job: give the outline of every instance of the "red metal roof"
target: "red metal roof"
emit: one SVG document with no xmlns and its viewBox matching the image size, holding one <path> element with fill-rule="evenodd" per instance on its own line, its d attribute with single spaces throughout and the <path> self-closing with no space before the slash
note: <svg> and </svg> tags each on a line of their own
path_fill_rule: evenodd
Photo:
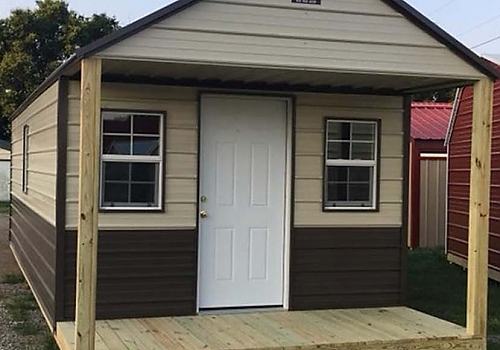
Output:
<svg viewBox="0 0 500 350">
<path fill-rule="evenodd" d="M 446 136 L 448 125 L 452 110 L 452 103 L 421 102 L 412 102 L 411 129 L 411 135 L 413 139 L 434 140 L 444 140 Z"/>
</svg>

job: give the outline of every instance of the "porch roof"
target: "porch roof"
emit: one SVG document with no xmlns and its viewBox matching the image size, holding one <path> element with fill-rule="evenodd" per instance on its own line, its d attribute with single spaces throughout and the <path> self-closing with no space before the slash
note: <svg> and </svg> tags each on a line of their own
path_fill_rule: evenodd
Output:
<svg viewBox="0 0 500 350">
<path fill-rule="evenodd" d="M 103 63 L 103 79 L 138 82 L 164 83 L 174 85 L 185 85 L 283 91 L 343 92 L 382 94 L 406 94 L 418 91 L 471 84 L 481 76 L 496 78 L 500 76 L 498 71 L 435 24 L 402 0 L 380 0 L 414 25 L 422 30 L 437 42 L 447 48 L 467 65 L 477 72 L 477 77 L 471 78 L 470 72 L 466 74 L 442 75 L 407 72 L 402 68 L 384 72 L 361 71 L 357 69 L 330 70 L 326 69 L 311 69 L 310 67 L 284 66 L 214 64 L 208 65 L 200 62 L 170 61 L 154 62 L 131 57 L 121 58 L 102 56 L 106 58 Z M 197 4 L 201 0 L 179 0 L 91 44 L 81 48 L 49 76 L 45 82 L 36 89 L 10 118 L 15 118 L 36 98 L 62 76 L 79 77 L 80 68 L 79 64 L 82 59 L 96 55 L 101 55 L 109 49 L 144 30 Z"/>
</svg>

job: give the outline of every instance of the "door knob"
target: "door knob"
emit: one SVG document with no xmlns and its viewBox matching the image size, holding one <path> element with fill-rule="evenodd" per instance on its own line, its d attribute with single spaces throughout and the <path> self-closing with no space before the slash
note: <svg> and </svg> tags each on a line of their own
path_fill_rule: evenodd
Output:
<svg viewBox="0 0 500 350">
<path fill-rule="evenodd" d="M 208 216 L 208 212 L 206 210 L 202 210 L 200 213 L 200 217 L 203 218 L 207 218 Z"/>
</svg>

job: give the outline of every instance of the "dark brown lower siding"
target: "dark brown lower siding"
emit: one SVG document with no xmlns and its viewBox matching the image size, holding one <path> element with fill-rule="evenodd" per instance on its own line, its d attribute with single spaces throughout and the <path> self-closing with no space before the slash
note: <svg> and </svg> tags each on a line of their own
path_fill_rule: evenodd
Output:
<svg viewBox="0 0 500 350">
<path fill-rule="evenodd" d="M 10 238 L 11 244 L 26 275 L 33 289 L 33 292 L 37 297 L 45 314 L 53 324 L 55 321 L 55 274 L 56 248 L 56 232 L 55 227 L 48 223 L 31 209 L 14 196 L 12 196 L 11 205 L 11 233 Z"/>
<path fill-rule="evenodd" d="M 98 246 L 98 274 L 96 315 L 100 319 L 189 315 L 196 313 L 197 265 L 197 234 L 194 230 L 160 231 L 100 231 Z M 66 245 L 64 283 L 64 307 L 62 320 L 74 320 L 76 270 L 76 231 L 68 231 L 66 235 Z"/>
<path fill-rule="evenodd" d="M 402 245 L 404 241 L 401 228 L 295 228 L 292 232 L 292 238 L 290 276 L 291 284 L 290 307 L 294 310 L 341 308 L 378 307 L 400 305 L 402 298 L 401 282 L 402 274 Z"/>
</svg>

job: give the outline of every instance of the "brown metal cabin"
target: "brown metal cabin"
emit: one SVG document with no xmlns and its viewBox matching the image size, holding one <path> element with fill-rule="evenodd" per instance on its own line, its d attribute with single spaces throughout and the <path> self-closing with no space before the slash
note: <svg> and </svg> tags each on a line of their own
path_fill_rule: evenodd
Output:
<svg viewBox="0 0 500 350">
<path fill-rule="evenodd" d="M 472 113 L 473 91 L 469 86 L 458 92 L 455 102 L 455 109 L 449 127 L 447 142 L 447 146 L 450 156 L 448 163 L 448 191 L 449 195 L 447 213 L 447 254 L 449 260 L 463 267 L 467 267 L 468 246 L 468 232 L 467 227 L 469 219 L 468 211 L 469 203 L 468 195 L 470 190 L 469 177 L 471 149 L 472 127 Z M 492 159 L 490 197 L 489 266 L 489 276 L 500 282 L 500 167 L 499 139 L 500 131 L 500 81 L 496 80 L 494 88 L 493 126 Z M 488 58 L 498 69 L 499 59 Z"/>
<path fill-rule="evenodd" d="M 180 0 L 78 51 L 46 80 L 12 116 L 12 207 L 10 241 L 14 253 L 61 348 L 66 349 L 164 349 L 277 348 L 311 349 L 320 345 L 333 349 L 373 349 L 381 345 L 400 349 L 485 347 L 483 264 L 485 213 L 472 207 L 471 242 L 480 249 L 469 261 L 475 272 L 471 276 L 467 330 L 404 307 L 408 210 L 410 99 L 412 92 L 473 84 L 477 90 L 475 120 L 486 122 L 477 130 L 478 158 L 485 161 L 471 170 L 474 177 L 488 164 L 489 80 L 498 77 L 498 72 L 401 0 L 220 0 Z M 489 179 L 476 180 L 475 203 L 484 203 Z"/>
</svg>

